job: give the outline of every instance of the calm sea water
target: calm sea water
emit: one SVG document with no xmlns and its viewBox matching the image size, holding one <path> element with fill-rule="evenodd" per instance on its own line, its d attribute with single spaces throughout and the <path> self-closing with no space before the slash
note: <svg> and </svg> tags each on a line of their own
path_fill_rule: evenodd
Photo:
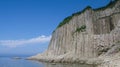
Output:
<svg viewBox="0 0 120 67">
<path fill-rule="evenodd" d="M 42 63 L 37 61 L 27 60 L 22 59 L 16 60 L 18 59 L 5 58 L 1 57 L 3 58 L 0 58 L 0 67 L 95 67 L 91 65 L 87 65 L 73 64 L 56 64 L 46 63 Z"/>
</svg>

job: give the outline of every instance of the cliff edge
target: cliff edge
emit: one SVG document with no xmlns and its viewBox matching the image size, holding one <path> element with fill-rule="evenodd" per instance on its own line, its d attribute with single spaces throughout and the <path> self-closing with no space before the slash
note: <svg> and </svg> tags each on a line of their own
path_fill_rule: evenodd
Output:
<svg viewBox="0 0 120 67">
<path fill-rule="evenodd" d="M 114 67 L 120 67 L 120 29 L 120 0 L 114 0 L 116 1 L 112 1 L 111 3 L 104 7 L 96 9 L 92 9 L 91 7 L 87 7 L 87 8 L 80 12 L 75 13 L 68 17 L 63 20 L 58 26 L 55 30 L 52 35 L 52 39 L 51 40 L 48 48 L 44 53 L 33 56 L 28 59 L 31 59 L 43 61 L 52 62 L 67 62 L 69 63 L 74 62 L 92 64 L 99 64 L 99 66 L 97 67 L 109 67 L 107 66 Z"/>
</svg>

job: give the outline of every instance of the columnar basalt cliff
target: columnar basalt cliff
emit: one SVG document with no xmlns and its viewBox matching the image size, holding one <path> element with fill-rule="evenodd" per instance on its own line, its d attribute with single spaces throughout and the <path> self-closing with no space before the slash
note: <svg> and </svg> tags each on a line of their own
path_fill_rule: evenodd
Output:
<svg viewBox="0 0 120 67">
<path fill-rule="evenodd" d="M 105 60 L 104 57 L 110 56 L 115 57 L 112 55 L 120 55 L 120 0 L 115 0 L 108 5 L 104 7 L 97 9 L 92 9 L 91 7 L 87 7 L 86 9 L 81 12 L 76 13 L 71 16 L 67 17 L 64 21 L 59 24 L 61 25 L 58 25 L 57 29 L 53 32 L 51 41 L 50 42 L 48 49 L 43 53 L 32 57 L 29 59 L 34 59 L 43 61 L 56 62 L 71 62 L 88 63 L 98 63 L 95 61 L 101 61 Z M 120 57 L 118 57 L 119 59 L 120 61 Z M 89 62 L 92 61 L 94 62 Z"/>
</svg>

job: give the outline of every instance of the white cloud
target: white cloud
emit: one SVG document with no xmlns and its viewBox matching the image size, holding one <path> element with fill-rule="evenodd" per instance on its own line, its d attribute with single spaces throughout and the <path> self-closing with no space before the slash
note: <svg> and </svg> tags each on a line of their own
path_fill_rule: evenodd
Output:
<svg viewBox="0 0 120 67">
<path fill-rule="evenodd" d="M 47 36 L 43 35 L 35 38 L 27 39 L 22 40 L 24 39 L 20 40 L 0 40 L 0 45 L 6 46 L 9 47 L 16 47 L 21 45 L 34 44 L 39 44 L 49 42 L 51 38 L 51 36 Z"/>
</svg>

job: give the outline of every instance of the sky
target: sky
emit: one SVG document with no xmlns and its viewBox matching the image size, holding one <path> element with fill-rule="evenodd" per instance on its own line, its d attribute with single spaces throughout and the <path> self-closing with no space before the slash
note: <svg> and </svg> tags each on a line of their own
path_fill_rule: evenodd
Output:
<svg viewBox="0 0 120 67">
<path fill-rule="evenodd" d="M 50 40 L 52 36 L 52 33 L 58 25 L 65 17 L 69 16 L 73 13 L 80 11 L 82 11 L 85 7 L 89 5 L 93 8 L 97 8 L 102 7 L 106 5 L 111 1 L 109 0 L 0 0 L 0 56 L 6 56 L 10 55 L 14 56 L 18 55 L 34 55 L 38 53 L 41 53 L 46 50 L 49 44 Z"/>
</svg>

